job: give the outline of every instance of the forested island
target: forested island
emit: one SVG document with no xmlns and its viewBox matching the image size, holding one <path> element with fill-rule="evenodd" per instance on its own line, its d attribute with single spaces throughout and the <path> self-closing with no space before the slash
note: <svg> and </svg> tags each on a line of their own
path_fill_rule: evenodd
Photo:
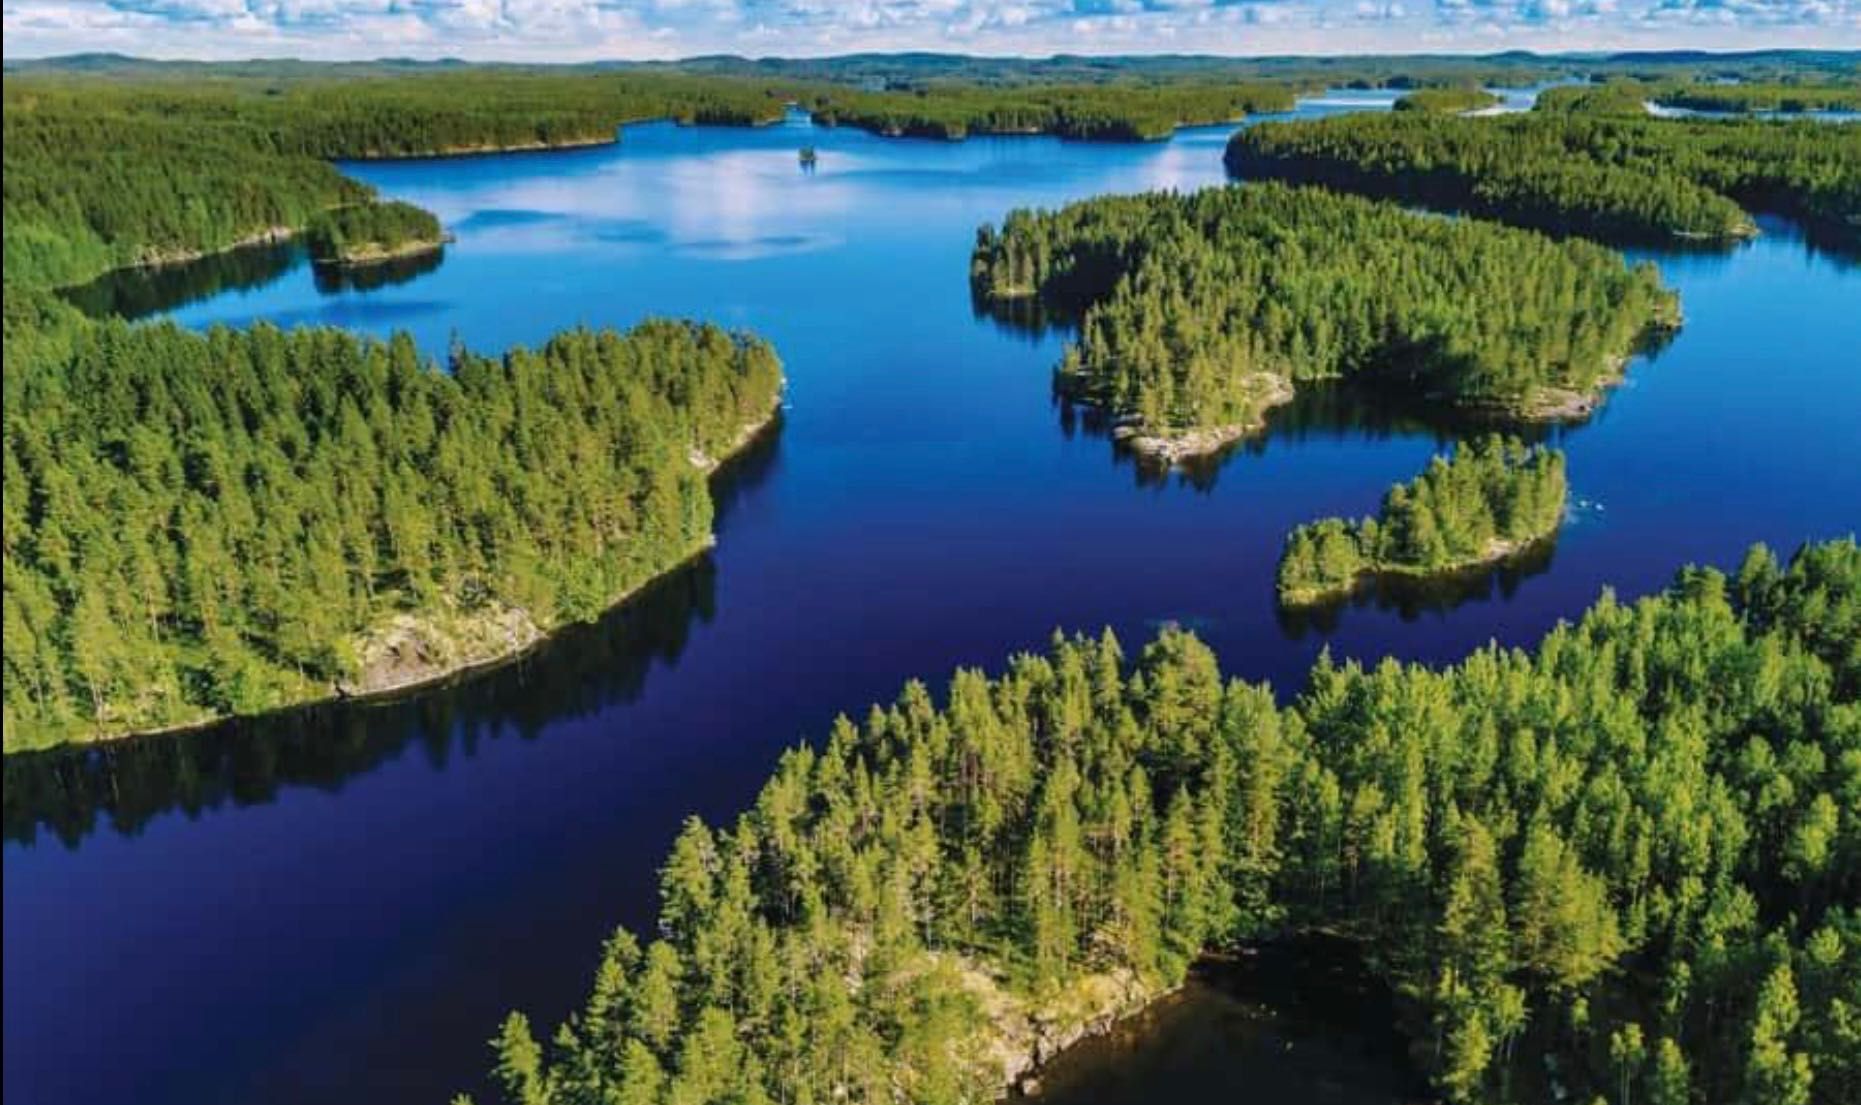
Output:
<svg viewBox="0 0 1861 1105">
<path fill-rule="evenodd" d="M 1238 177 L 1316 184 L 1501 220 L 1515 225 L 1621 241 L 1673 244 L 1678 241 L 1729 242 L 1757 233 L 1747 209 L 1782 213 L 1811 223 L 1850 243 L 1861 243 L 1861 129 L 1805 121 L 1648 119 L 1638 92 L 1602 85 L 1557 95 L 1549 89 L 1532 112 L 1493 118 L 1442 117 L 1423 113 L 1360 114 L 1313 121 L 1266 123 L 1237 132 L 1229 142 L 1225 164 Z"/>
<path fill-rule="evenodd" d="M 1277 571 L 1277 595 L 1283 606 L 1306 605 L 1349 593 L 1364 576 L 1388 573 L 1422 576 L 1450 573 L 1499 561 L 1555 534 L 1564 517 L 1567 489 L 1564 454 L 1560 450 L 1529 447 L 1515 437 L 1493 435 L 1461 444 L 1449 458 L 1435 457 L 1420 477 L 1389 489 L 1376 516 L 1352 521 L 1335 517 L 1297 527 L 1289 534 Z"/>
<path fill-rule="evenodd" d="M 313 216 L 302 235 L 314 262 L 325 265 L 351 266 L 372 264 L 440 249 L 445 243 L 445 234 L 436 216 L 414 205 L 400 201 L 378 201 L 331 208 Z"/>
<path fill-rule="evenodd" d="M 1200 952 L 1317 930 L 1348 936 L 1397 995 L 1413 1055 L 1448 1102 L 1478 1102 L 1524 1090 L 1547 1099 L 1836 1105 L 1860 1096 L 1861 831 L 1854 765 L 1861 759 L 1861 554 L 1852 538 L 1802 549 L 1784 567 L 1760 546 L 1734 576 L 1687 568 L 1667 592 L 1626 605 L 1608 596 L 1530 651 L 1487 647 L 1452 667 L 1318 662 L 1292 705 L 1278 707 L 1270 688 L 1223 679 L 1215 656 L 1187 632 L 1167 629 L 1130 659 L 1112 636 L 1057 638 L 1045 654 L 1015 656 L 999 678 L 959 670 L 940 703 L 915 681 L 892 704 L 785 754 L 756 802 L 730 826 L 688 821 L 662 871 L 658 931 L 645 942 L 622 930 L 605 945 L 587 1004 L 540 1043 L 525 1016 L 512 1013 L 495 1042 L 497 1076 L 513 1103 L 764 1101 L 988 1101 L 1062 1043 L 1174 987 Z"/>
<path fill-rule="evenodd" d="M 1296 381 L 1341 378 L 1391 385 L 1450 403 L 1533 419 L 1586 414 L 1646 330 L 1678 322 L 1677 302 L 1648 265 L 1630 266 L 1617 254 L 1583 241 L 1561 241 L 1476 220 L 1444 220 L 1325 190 L 1264 184 L 1195 193 L 1102 197 L 1051 211 L 1012 211 L 999 229 L 982 227 L 972 257 L 971 279 L 983 301 L 1005 304 L 1032 295 L 1081 319 L 1079 340 L 1065 354 L 1057 373 L 1063 390 L 1110 412 L 1133 449 L 1171 461 L 1220 448 L 1258 426 L 1266 409 L 1289 398 Z"/>
<path fill-rule="evenodd" d="M 578 330 L 492 358 L 457 349 L 446 367 L 424 361 L 404 334 L 382 342 L 326 328 L 186 331 L 170 324 L 15 319 L 10 295 L 5 408 L 5 746 L 8 750 L 190 724 L 332 696 L 392 690 L 516 653 L 561 624 L 589 620 L 712 541 L 708 472 L 773 417 L 783 381 L 776 355 L 762 342 L 707 326 L 650 321 L 627 333 Z"/>
<path fill-rule="evenodd" d="M 940 85 L 905 91 L 869 91 L 837 87 L 816 92 L 807 101 L 816 121 L 824 125 L 850 125 L 884 135 L 960 139 L 972 134 L 1051 134 L 1066 138 L 1108 141 L 1139 141 L 1165 139 L 1180 126 L 1232 122 L 1250 114 L 1290 110 L 1300 89 L 1290 84 L 1182 83 L 1155 85 L 1050 85 L 1010 88 Z"/>
<path fill-rule="evenodd" d="M 1491 107 L 1501 102 L 1499 96 L 1483 88 L 1475 87 L 1421 88 L 1404 95 L 1393 104 L 1393 111 L 1429 114 L 1462 114 Z"/>
</svg>

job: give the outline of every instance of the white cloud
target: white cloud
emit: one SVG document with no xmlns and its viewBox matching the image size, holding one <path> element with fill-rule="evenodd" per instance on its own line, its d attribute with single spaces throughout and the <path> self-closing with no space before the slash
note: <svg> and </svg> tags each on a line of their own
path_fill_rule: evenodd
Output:
<svg viewBox="0 0 1861 1105">
<path fill-rule="evenodd" d="M 1625 47 L 1861 46 L 1861 0 L 1432 0 L 1103 0 L 0 0 L 4 7 L 4 48 L 8 57 L 108 49 L 152 56 L 356 58 L 393 54 L 546 60 L 677 56 L 713 52 L 798 55 L 857 50 L 939 49 L 994 53 L 1185 51 L 1228 54 L 1388 52 L 1521 46 L 1543 50 Z"/>
</svg>

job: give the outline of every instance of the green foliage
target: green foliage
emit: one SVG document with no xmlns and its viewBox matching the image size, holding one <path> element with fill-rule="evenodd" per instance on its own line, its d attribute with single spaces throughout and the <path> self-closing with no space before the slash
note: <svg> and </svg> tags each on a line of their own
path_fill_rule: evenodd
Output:
<svg viewBox="0 0 1861 1105">
<path fill-rule="evenodd" d="M 1474 220 L 1443 220 L 1321 190 L 1262 185 L 1178 195 L 1161 193 L 1087 200 L 1053 211 L 1012 211 L 999 230 L 980 229 L 970 271 L 979 296 L 998 302 L 1035 294 L 1063 310 L 1083 311 L 1080 340 L 1061 365 L 1068 388 L 1155 433 L 1255 422 L 1264 404 L 1286 393 L 1285 381 L 1341 377 L 1378 379 L 1461 403 L 1532 413 L 1551 391 L 1589 393 L 1611 376 L 1638 337 L 1654 320 L 1673 317 L 1675 303 L 1650 266 L 1629 267 L 1619 255 L 1582 241 L 1563 242 Z"/>
<path fill-rule="evenodd" d="M 1043 85 L 1006 88 L 941 84 L 905 91 L 866 91 L 839 87 L 819 90 L 807 101 L 818 122 L 827 125 L 853 125 L 879 134 L 957 139 L 976 134 L 1047 133 L 1075 139 L 1130 141 L 1167 138 L 1178 126 L 1233 121 L 1252 113 L 1289 110 L 1294 106 L 1295 88 L 1281 84 L 1172 83 L 1153 85 Z"/>
<path fill-rule="evenodd" d="M 489 617 L 513 610 L 539 628 L 591 617 L 710 541 L 711 505 L 701 460 L 729 452 L 743 428 L 769 415 L 782 382 L 778 362 L 767 345 L 709 327 L 651 321 L 626 334 L 577 330 L 494 359 L 457 351 L 447 372 L 421 360 L 405 334 L 381 343 L 326 329 L 188 332 L 172 325 L 89 324 L 65 316 L 34 343 L 35 361 L 16 360 L 11 335 L 5 386 L 5 744 L 7 749 L 257 711 L 324 695 L 357 672 L 366 641 L 389 625 Z"/>
<path fill-rule="evenodd" d="M 1786 114 L 1816 111 L 1861 112 L 1861 79 L 1843 83 L 1748 82 L 1707 84 L 1671 84 L 1658 87 L 1650 98 L 1660 105 L 1700 111 L 1735 112 L 1777 112 Z"/>
<path fill-rule="evenodd" d="M 1127 665 L 1114 639 L 1057 638 L 1048 654 L 1017 656 L 999 679 L 958 671 L 940 708 L 916 682 L 859 727 L 842 718 L 822 746 L 789 750 L 751 809 L 724 831 L 689 822 L 663 872 L 660 935 L 645 953 L 624 933 L 608 944 L 589 1003 L 558 1032 L 535 1091 L 527 1032 L 505 1032 L 498 1065 L 521 1102 L 984 1101 L 1000 1089 L 998 1010 L 1017 1001 L 1057 1009 L 1081 979 L 1124 971 L 1161 985 L 1178 980 L 1198 948 L 1285 927 L 1351 933 L 1395 989 L 1442 1095 L 1457 1102 L 1492 1099 L 1529 1025 L 1575 1100 L 1728 1101 L 1830 1105 L 1855 1099 L 1861 1012 L 1861 703 L 1838 687 L 1818 643 L 1861 609 L 1861 551 L 1851 539 L 1804 551 L 1764 585 L 1775 605 L 1761 618 L 1716 570 L 1684 570 L 1669 592 L 1626 606 L 1606 596 L 1576 624 L 1557 627 L 1531 652 L 1489 647 L 1448 668 L 1318 663 L 1302 696 L 1282 710 L 1265 688 L 1223 682 L 1212 655 L 1190 635 L 1169 629 Z M 1774 845 L 1830 794 L 1840 795 L 1828 865 L 1791 876 L 1769 861 Z"/>
<path fill-rule="evenodd" d="M 6 281 L 31 286 L 75 283 L 111 268 L 183 258 L 302 227 L 324 208 L 366 202 L 373 190 L 342 176 L 326 159 L 392 157 L 613 141 L 620 122 L 665 116 L 692 123 L 752 123 L 779 119 L 784 98 L 763 84 L 692 77 L 472 69 L 386 77 L 121 81 L 8 75 L 5 82 L 4 215 Z"/>
<path fill-rule="evenodd" d="M 1324 120 L 1264 124 L 1235 133 L 1225 158 L 1234 175 L 1319 184 L 1494 218 L 1523 226 L 1617 240 L 1734 239 L 1756 232 L 1743 207 L 1779 211 L 1820 225 L 1852 241 L 1861 228 L 1861 129 L 1806 122 L 1651 119 L 1640 111 L 1639 96 L 1606 86 L 1546 96 L 1534 112 L 1495 118 L 1438 118 L 1406 113 L 1342 116 Z"/>
<path fill-rule="evenodd" d="M 1426 114 L 1461 114 L 1492 106 L 1500 102 L 1500 96 L 1479 87 L 1422 88 L 1403 96 L 1393 104 L 1393 110 L 1400 112 L 1416 112 Z"/>
<path fill-rule="evenodd" d="M 1518 440 L 1494 435 L 1461 445 L 1450 458 L 1436 457 L 1415 481 L 1390 488 L 1376 517 L 1353 522 L 1335 518 L 1299 526 L 1289 534 L 1277 571 L 1277 591 L 1282 604 L 1307 603 L 1351 588 L 1364 574 L 1381 572 L 1434 573 L 1486 563 L 1554 533 L 1563 520 L 1567 491 L 1564 454 L 1557 449 L 1531 449 Z"/>
<path fill-rule="evenodd" d="M 304 232 L 304 238 L 313 258 L 320 262 L 356 262 L 391 256 L 412 248 L 430 248 L 441 244 L 443 234 L 439 221 L 434 215 L 414 205 L 399 201 L 378 201 L 330 208 L 312 217 Z"/>
</svg>

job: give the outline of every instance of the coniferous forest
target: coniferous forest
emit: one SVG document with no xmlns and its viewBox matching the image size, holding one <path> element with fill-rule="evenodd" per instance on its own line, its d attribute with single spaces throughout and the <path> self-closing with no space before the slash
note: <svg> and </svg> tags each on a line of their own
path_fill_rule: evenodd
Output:
<svg viewBox="0 0 1861 1105">
<path fill-rule="evenodd" d="M 8 749 L 247 714 L 502 656 L 557 624 L 593 619 L 627 593 L 710 542 L 709 467 L 771 416 L 782 383 L 777 357 L 764 343 L 709 327 L 651 321 L 628 333 L 567 331 L 539 347 L 488 358 L 457 349 L 445 368 L 424 361 L 404 334 L 384 343 L 330 329 L 185 331 L 173 325 L 67 321 L 63 332 L 8 335 L 5 411 L 5 742 Z"/>
<path fill-rule="evenodd" d="M 1730 241 L 1756 232 L 1747 209 L 1783 213 L 1812 223 L 1850 243 L 1861 234 L 1861 128 L 1744 119 L 1692 120 L 1647 118 L 1640 94 L 1605 85 L 1546 97 L 1533 112 L 1497 118 L 1443 118 L 1425 113 L 1358 114 L 1323 120 L 1265 124 L 1235 132 L 1225 156 L 1230 172 L 1239 177 L 1313 183 L 1488 217 L 1518 225 L 1613 240 L 1668 243 L 1680 240 Z"/>
<path fill-rule="evenodd" d="M 688 821 L 662 870 L 657 934 L 616 933 L 603 950 L 586 1006 L 544 1036 L 514 1013 L 494 1041 L 497 1075 L 513 1104 L 987 1100 L 1022 1063 L 1030 1006 L 1061 1023 L 1176 984 L 1201 949 L 1310 929 L 1349 934 L 1398 995 L 1414 1054 L 1446 1101 L 1468 1103 L 1549 1078 L 1569 1100 L 1839 1105 L 1861 1093 L 1861 548 L 1849 540 L 1802 548 L 1785 566 L 1759 546 L 1735 575 L 1688 568 L 1665 593 L 1625 605 L 1609 596 L 1530 650 L 1486 648 L 1447 668 L 1320 661 L 1288 708 L 1266 688 L 1223 678 L 1216 657 L 1189 633 L 1169 629 L 1129 657 L 1114 638 L 1057 638 L 1046 654 L 1016 656 L 999 678 L 959 670 L 940 703 L 921 685 L 785 755 L 753 806 L 728 826 Z"/>
<path fill-rule="evenodd" d="M 1289 396 L 1288 382 L 1342 377 L 1385 383 L 1457 404 L 1539 416 L 1585 410 L 1647 329 L 1677 321 L 1677 305 L 1649 265 L 1633 266 L 1601 247 L 1470 220 L 1442 220 L 1327 191 L 1267 184 L 1192 193 L 1096 198 L 1050 212 L 1018 211 L 979 231 L 970 274 L 981 298 L 1001 303 L 1032 295 L 1081 318 L 1079 338 L 1058 369 L 1063 386 L 1160 436 L 1228 425 L 1253 426 L 1266 407 Z"/>
<path fill-rule="evenodd" d="M 324 788 L 393 760 L 432 757 L 637 698 L 647 673 L 701 636 L 713 671 L 792 642 L 770 628 L 809 610 L 801 594 L 734 645 L 693 628 L 713 615 L 714 470 L 781 418 L 783 364 L 762 337 L 697 321 L 563 329 L 534 347 L 424 354 L 406 330 L 377 338 L 330 327 L 187 327 L 80 315 L 65 297 L 76 282 L 268 242 L 291 258 L 228 257 L 241 287 L 313 258 L 306 294 L 411 278 L 368 262 L 434 252 L 447 235 L 434 214 L 345 176 L 333 162 L 616 143 L 622 121 L 763 125 L 805 106 L 819 123 L 899 138 L 1023 134 L 1130 143 L 1291 106 L 1300 92 L 1335 87 L 1411 89 L 1392 112 L 1258 124 L 1232 136 L 1224 161 L 1245 186 L 1101 196 L 1051 210 L 1017 209 L 977 231 L 968 274 L 974 300 L 1003 319 L 1034 307 L 1078 329 L 1053 374 L 1057 392 L 1100 409 L 1132 448 L 1172 460 L 1226 446 L 1315 381 L 1350 382 L 1349 399 L 1520 424 L 1587 417 L 1646 337 L 1679 325 L 1679 301 L 1656 271 L 1596 241 L 1739 241 L 1777 211 L 1852 241 L 1861 233 L 1861 128 L 1800 121 L 1650 118 L 1646 105 L 1784 114 L 1854 106 L 1851 58 L 1753 54 L 1740 61 L 1490 58 L 1281 59 L 891 56 L 548 68 L 415 62 L 209 65 L 80 59 L 116 76 L 10 62 L 5 89 L 4 654 L 0 746 L 35 769 L 8 775 L 8 846 L 55 826 L 69 851 L 106 819 L 127 839 L 169 815 L 275 800 L 282 785 Z M 511 1013 L 490 1041 L 492 1078 L 512 1105 L 970 1105 L 1024 1089 L 1055 1052 L 1184 985 L 1198 959 L 1318 936 L 1347 948 L 1391 995 L 1411 1062 L 1439 1101 L 1670 1105 L 1843 1105 L 1861 1100 L 1861 549 L 1852 535 L 1777 554 L 1755 545 L 1735 571 L 1688 566 L 1647 598 L 1602 597 L 1525 648 L 1490 644 L 1445 663 L 1317 659 L 1296 688 L 1245 681 L 1192 632 L 1168 621 L 1145 643 L 1055 631 L 1047 648 L 902 692 L 784 751 L 749 806 L 723 824 L 688 818 L 661 866 L 650 931 L 616 930 L 599 950 L 587 998 L 558 1024 Z M 1438 575 L 1549 547 L 1569 498 L 1563 451 L 1483 431 L 1385 493 L 1375 516 L 1302 524 L 1287 534 L 1275 581 L 1281 607 L 1322 603 L 1373 575 Z M 476 722 L 424 697 L 421 739 L 334 710 L 334 740 L 304 714 L 274 721 L 303 739 L 272 744 L 224 727 L 196 754 L 151 741 L 49 755 L 40 750 L 399 690 L 519 654 L 558 628 L 589 622 L 693 558 L 696 579 L 561 643 L 575 662 L 512 677 Z M 855 158 L 777 151 L 785 184 L 926 175 L 923 163 L 882 166 Z M 1467 118 L 1497 98 L 1477 85 L 1584 73 L 1617 80 L 1549 90 L 1522 116 Z M 727 683 L 697 683 L 640 735 L 673 746 L 692 707 L 742 713 Z M 468 873 L 474 895 L 564 830 L 540 817 Z M 812 530 L 884 569 L 894 534 L 851 511 Z M 888 510 L 937 512 L 903 493 L 967 470 L 872 466 Z M 721 257 L 722 238 L 681 240 L 680 278 Z M 554 771 L 490 781 L 517 798 L 568 786 Z M 1352 421 L 1344 450 L 1421 430 Z M 845 587 L 860 615 L 887 582 L 875 574 Z M 803 539 L 761 553 L 814 568 Z M 946 537 L 1017 535 L 994 518 Z M 916 441 L 950 466 L 949 439 Z"/>
<path fill-rule="evenodd" d="M 1232 122 L 1250 114 L 1289 110 L 1295 102 L 1295 86 L 1277 83 L 1180 83 L 1126 86 L 1044 85 L 1022 89 L 940 86 L 901 91 L 871 91 L 837 87 L 815 93 L 808 102 L 817 120 L 828 125 L 851 125 L 885 135 L 961 139 L 970 134 L 1045 133 L 1075 139 L 1126 141 L 1163 139 L 1180 126 Z"/>
<path fill-rule="evenodd" d="M 301 229 L 321 210 L 368 201 L 371 190 L 339 173 L 327 159 L 401 157 L 612 142 L 622 122 L 663 116 L 694 124 L 748 124 L 780 118 L 784 96 L 761 83 L 673 76 L 479 70 L 346 79 L 319 74 L 305 78 L 77 80 L 57 77 L 8 78 L 5 86 L 4 185 L 6 280 L 12 286 L 71 284 L 120 266 L 173 261 Z"/>
<path fill-rule="evenodd" d="M 414 205 L 400 201 L 378 201 L 337 207 L 319 213 L 311 219 L 304 233 L 305 242 L 313 258 L 325 263 L 356 264 L 385 259 L 415 251 L 435 249 L 443 243 L 443 232 L 438 219 L 430 213 Z"/>
<path fill-rule="evenodd" d="M 1404 95 L 1393 104 L 1393 111 L 1431 114 L 1462 114 L 1499 104 L 1500 99 L 1496 94 L 1479 87 L 1456 86 L 1452 87 L 1418 89 Z"/>
<path fill-rule="evenodd" d="M 1449 458 L 1435 457 L 1420 477 L 1389 489 L 1376 516 L 1353 521 L 1333 517 L 1297 527 L 1288 536 L 1276 576 L 1280 602 L 1291 605 L 1313 602 L 1350 590 L 1364 575 L 1379 573 L 1431 574 L 1481 565 L 1506 556 L 1555 533 L 1564 516 L 1567 491 L 1564 454 L 1559 450 L 1528 447 L 1516 438 L 1494 435 L 1463 443 Z"/>
</svg>

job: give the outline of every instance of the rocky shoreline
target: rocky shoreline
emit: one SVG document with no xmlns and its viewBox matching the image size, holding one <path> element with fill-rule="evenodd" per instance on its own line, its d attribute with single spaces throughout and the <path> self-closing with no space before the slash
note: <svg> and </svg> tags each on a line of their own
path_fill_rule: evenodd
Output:
<svg viewBox="0 0 1861 1105">
<path fill-rule="evenodd" d="M 1494 537 L 1480 556 L 1425 569 L 1401 565 L 1378 564 L 1365 567 L 1347 581 L 1331 587 L 1312 587 L 1278 591 L 1277 598 L 1281 608 L 1296 608 L 1316 606 L 1352 595 L 1367 582 L 1380 578 L 1402 577 L 1420 579 L 1453 576 L 1499 565 L 1541 544 L 1556 534 L 1558 526 L 1544 532 L 1516 540 Z"/>
<path fill-rule="evenodd" d="M 1146 429 L 1141 422 L 1126 420 L 1112 429 L 1112 437 L 1141 457 L 1171 467 L 1218 453 L 1240 440 L 1264 428 L 1266 412 L 1290 402 L 1294 398 L 1295 388 L 1289 380 L 1276 374 L 1259 372 L 1255 377 L 1262 387 L 1261 403 L 1248 421 L 1159 433 Z"/>
<path fill-rule="evenodd" d="M 527 610 L 500 604 L 479 612 L 441 615 L 398 614 L 357 641 L 359 668 L 357 676 L 326 686 L 317 693 L 278 705 L 253 716 L 279 713 L 329 702 L 383 698 L 415 690 L 518 659 L 544 643 L 566 625 L 539 623 Z M 744 425 L 720 458 L 693 456 L 693 465 L 710 474 L 747 448 L 779 421 L 783 392 L 779 394 L 765 415 Z M 70 743 L 93 744 L 207 728 L 237 715 L 207 715 L 157 726 L 98 733 Z M 657 580 L 703 556 L 715 545 L 715 535 L 709 535 L 686 555 L 613 598 L 604 612 L 612 611 Z"/>
<path fill-rule="evenodd" d="M 454 239 L 449 233 L 434 239 L 418 239 L 387 248 L 370 248 L 345 252 L 335 257 L 312 258 L 314 264 L 330 268 L 354 269 L 364 268 L 410 257 L 424 255 L 440 251 Z"/>
</svg>

